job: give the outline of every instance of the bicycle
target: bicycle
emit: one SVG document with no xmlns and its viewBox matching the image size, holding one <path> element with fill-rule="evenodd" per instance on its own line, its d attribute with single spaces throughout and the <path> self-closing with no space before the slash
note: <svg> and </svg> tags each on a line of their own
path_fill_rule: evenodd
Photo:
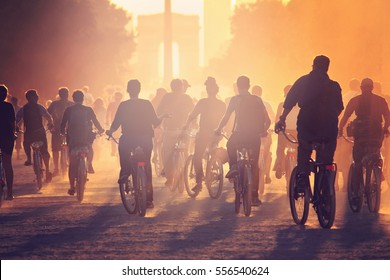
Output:
<svg viewBox="0 0 390 280">
<path fill-rule="evenodd" d="M 2 204 L 6 197 L 6 192 L 5 194 L 4 188 L 6 185 L 5 171 L 4 168 L 2 158 L 2 151 L 0 148 L 0 206 L 1 208 Z"/>
<path fill-rule="evenodd" d="M 225 161 L 222 160 L 222 154 L 226 153 L 225 149 L 218 146 L 219 139 L 217 139 L 214 141 L 207 147 L 202 160 L 202 174 L 206 175 L 202 178 L 208 190 L 209 196 L 214 199 L 218 199 L 222 193 L 224 173 L 223 172 L 223 165 Z M 196 174 L 193 162 L 193 153 L 187 159 L 185 164 L 184 173 L 184 181 L 186 190 L 188 194 L 191 198 L 196 198 L 201 190 L 192 190 L 192 186 L 196 185 Z M 203 167 L 205 167 L 205 173 L 204 172 Z"/>
<path fill-rule="evenodd" d="M 337 169 L 337 165 L 334 163 L 319 163 L 312 159 L 310 159 L 310 172 L 314 174 L 314 189 L 313 191 L 309 181 L 303 190 L 297 190 L 297 166 L 294 167 L 291 174 L 289 186 L 289 193 L 290 208 L 293 219 L 296 224 L 303 225 L 306 223 L 309 211 L 309 203 L 313 204 L 313 207 L 316 212 L 321 227 L 326 228 L 331 228 L 334 222 L 335 216 L 336 206 L 335 187 L 334 189 L 335 176 Z M 318 153 L 324 143 L 314 142 L 312 145 L 312 149 Z M 285 133 L 285 136 L 290 143 L 298 144 L 298 142 L 290 138 Z"/>
<path fill-rule="evenodd" d="M 364 202 L 366 200 L 369 211 L 373 213 L 378 213 L 380 207 L 381 193 L 381 184 L 383 161 L 379 149 L 375 147 L 371 147 L 368 144 L 366 155 L 361 159 L 362 171 L 358 182 L 355 182 L 358 186 L 354 185 L 354 181 L 353 179 L 356 175 L 356 163 L 352 162 L 349 170 L 348 179 L 348 187 L 347 189 L 349 206 L 352 212 L 357 213 L 361 211 Z M 344 139 L 350 143 L 354 143 L 354 141 L 343 135 Z"/>
<path fill-rule="evenodd" d="M 71 150 L 71 162 L 74 162 L 75 166 L 73 167 L 72 165 L 72 169 L 76 172 L 74 173 L 75 177 L 75 184 L 77 200 L 81 203 L 83 201 L 86 184 L 88 180 L 87 175 L 87 156 L 89 152 L 89 148 L 86 146 L 79 146 Z"/>
<path fill-rule="evenodd" d="M 60 156 L 60 163 L 62 176 L 65 177 L 68 173 L 69 155 L 69 151 L 68 146 L 66 141 L 66 137 L 63 137 L 62 140 Z"/>
<path fill-rule="evenodd" d="M 287 149 L 287 151 L 285 159 L 285 171 L 286 185 L 286 189 L 288 195 L 288 187 L 289 189 L 291 175 L 293 170 L 297 164 L 297 149 L 293 146 L 289 146 Z M 286 135 L 295 142 L 297 143 L 297 139 L 291 134 L 287 132 L 285 132 L 284 135 Z"/>
<path fill-rule="evenodd" d="M 269 169 L 271 165 L 272 159 L 272 154 L 269 149 L 266 155 L 265 148 L 265 147 L 269 147 L 270 149 L 272 142 L 272 137 L 270 133 L 273 130 L 268 130 L 267 132 L 267 136 L 261 138 L 262 140 L 260 148 L 259 159 L 259 194 L 263 195 L 265 191 L 266 177 L 269 173 Z"/>
<path fill-rule="evenodd" d="M 142 148 L 138 146 L 131 154 L 131 160 L 132 164 L 131 177 L 126 175 L 126 178 L 120 178 L 118 182 L 121 199 L 125 209 L 129 214 L 133 214 L 137 213 L 143 217 L 146 215 L 147 203 L 146 173 L 145 169 L 146 161 L 146 157 Z M 116 144 L 119 144 L 117 140 L 111 136 L 106 139 L 108 140 L 112 139 Z"/>
</svg>

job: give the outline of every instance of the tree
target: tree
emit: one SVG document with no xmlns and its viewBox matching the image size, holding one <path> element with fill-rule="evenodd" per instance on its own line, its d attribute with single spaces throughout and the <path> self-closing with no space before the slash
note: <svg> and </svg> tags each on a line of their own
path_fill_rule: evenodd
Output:
<svg viewBox="0 0 390 280">
<path fill-rule="evenodd" d="M 0 37 L 2 42 L 0 46 L 0 83 L 6 83 L 12 94 L 21 95 L 30 88 L 36 88 L 44 97 L 53 98 L 59 86 L 67 86 L 72 89 L 88 85 L 94 90 L 98 91 L 108 84 L 121 83 L 128 78 L 130 72 L 129 61 L 135 48 L 133 35 L 125 29 L 131 19 L 124 11 L 115 7 L 107 0 L 29 0 L 2 0 L 0 12 Z"/>
</svg>

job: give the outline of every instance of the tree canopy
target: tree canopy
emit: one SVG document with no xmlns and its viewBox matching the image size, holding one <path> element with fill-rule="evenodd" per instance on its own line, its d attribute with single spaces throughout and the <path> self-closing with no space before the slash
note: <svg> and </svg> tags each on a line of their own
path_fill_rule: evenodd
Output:
<svg viewBox="0 0 390 280">
<path fill-rule="evenodd" d="M 5 83 L 13 94 L 21 96 L 28 88 L 36 88 L 40 94 L 53 99 L 59 86 L 67 86 L 72 89 L 88 85 L 93 89 L 99 90 L 107 84 L 118 83 L 128 78 L 130 72 L 129 61 L 135 48 L 133 34 L 125 29 L 131 19 L 124 11 L 117 8 L 107 0 L 34 0 L 30 1 L 20 0 L 2 0 L 0 11 L 0 36 L 1 40 L 0 49 L 0 83 Z"/>
</svg>

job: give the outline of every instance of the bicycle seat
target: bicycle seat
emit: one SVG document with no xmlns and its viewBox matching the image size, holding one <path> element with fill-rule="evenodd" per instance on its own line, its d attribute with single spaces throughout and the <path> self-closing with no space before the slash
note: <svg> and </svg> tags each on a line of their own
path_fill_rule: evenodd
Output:
<svg viewBox="0 0 390 280">
<path fill-rule="evenodd" d="M 39 149 L 43 146 L 43 142 L 41 141 L 36 141 L 32 143 L 31 146 L 33 149 Z"/>
</svg>

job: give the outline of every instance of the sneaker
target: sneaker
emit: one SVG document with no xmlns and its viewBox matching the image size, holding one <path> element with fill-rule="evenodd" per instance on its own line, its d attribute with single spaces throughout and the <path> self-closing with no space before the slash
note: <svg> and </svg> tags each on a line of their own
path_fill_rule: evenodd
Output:
<svg viewBox="0 0 390 280">
<path fill-rule="evenodd" d="M 93 167 L 92 164 L 88 164 L 88 168 L 87 172 L 91 174 L 94 174 L 95 172 Z"/>
<path fill-rule="evenodd" d="M 201 183 L 197 183 L 191 190 L 194 192 L 200 192 L 202 189 L 202 184 Z"/>
<path fill-rule="evenodd" d="M 262 204 L 261 200 L 257 197 L 253 197 L 252 200 L 252 201 L 251 205 L 257 207 L 261 205 Z"/>
<path fill-rule="evenodd" d="M 57 169 L 55 169 L 52 174 L 53 177 L 55 177 L 59 175 L 59 170 Z"/>
<path fill-rule="evenodd" d="M 75 189 L 76 188 L 72 187 L 68 190 L 68 194 L 71 196 L 73 196 L 75 193 Z"/>
<path fill-rule="evenodd" d="M 47 172 L 46 175 L 46 183 L 50 183 L 52 180 L 53 175 L 52 174 L 51 172 Z"/>
<path fill-rule="evenodd" d="M 233 164 L 228 172 L 225 177 L 226 178 L 231 179 L 235 177 L 238 173 L 237 165 L 235 164 Z"/>
<path fill-rule="evenodd" d="M 272 181 L 270 177 L 266 177 L 265 180 L 265 184 L 270 184 Z"/>
<path fill-rule="evenodd" d="M 25 161 L 24 165 L 27 166 L 31 166 L 32 164 L 31 160 L 26 160 L 28 161 Z"/>
<path fill-rule="evenodd" d="M 154 205 L 152 201 L 147 201 L 146 207 L 149 209 L 155 208 L 154 207 Z"/>
</svg>

